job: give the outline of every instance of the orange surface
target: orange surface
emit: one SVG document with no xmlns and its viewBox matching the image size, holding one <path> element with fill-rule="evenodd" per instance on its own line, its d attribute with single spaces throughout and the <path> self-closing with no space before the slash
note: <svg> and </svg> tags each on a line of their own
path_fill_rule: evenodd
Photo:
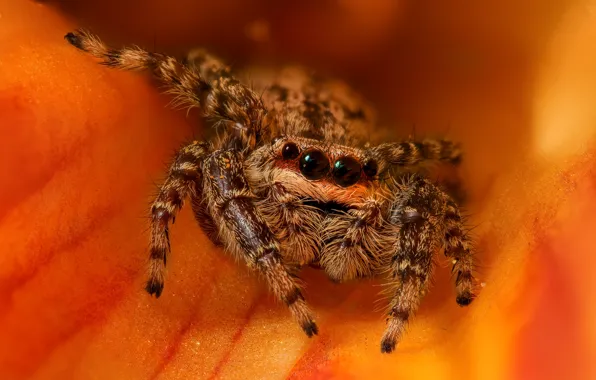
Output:
<svg viewBox="0 0 596 380">
<path fill-rule="evenodd" d="M 0 379 L 183 379 L 191 378 L 308 379 L 338 378 L 447 379 L 525 379 L 596 378 L 596 332 L 595 275 L 596 186 L 593 151 L 596 121 L 593 103 L 596 93 L 596 16 L 588 3 L 514 5 L 513 1 L 428 9 L 408 3 L 377 1 L 366 7 L 352 0 L 290 8 L 265 8 L 264 2 L 238 3 L 228 0 L 206 8 L 185 0 L 167 8 L 161 1 L 96 2 L 57 9 L 27 1 L 0 0 Z M 479 270 L 486 287 L 469 308 L 458 308 L 445 260 L 441 259 L 434 286 L 394 355 L 381 355 L 378 343 L 384 327 L 375 283 L 332 285 L 318 272 L 306 270 L 307 296 L 317 314 L 321 335 L 309 341 L 291 320 L 284 307 L 273 302 L 262 284 L 214 247 L 197 228 L 188 209 L 182 212 L 171 232 L 173 253 L 163 296 L 157 301 L 142 291 L 147 243 L 147 208 L 171 153 L 183 141 L 201 133 L 194 117 L 167 108 L 168 98 L 159 94 L 142 75 L 107 70 L 66 44 L 61 36 L 81 24 L 114 41 L 155 45 L 160 50 L 179 52 L 196 43 L 216 47 L 236 60 L 275 55 L 284 59 L 300 59 L 348 78 L 403 123 L 400 134 L 407 135 L 415 123 L 417 134 L 445 133 L 463 142 L 467 155 L 462 171 L 472 198 L 468 208 L 478 245 Z"/>
</svg>

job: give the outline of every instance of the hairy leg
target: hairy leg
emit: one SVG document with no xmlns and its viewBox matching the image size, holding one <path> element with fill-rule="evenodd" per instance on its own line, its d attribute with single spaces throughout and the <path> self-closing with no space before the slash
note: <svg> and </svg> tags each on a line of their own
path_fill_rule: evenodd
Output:
<svg viewBox="0 0 596 380">
<path fill-rule="evenodd" d="M 113 49 L 104 44 L 99 38 L 84 30 L 77 30 L 66 35 L 65 39 L 74 46 L 100 59 L 102 64 L 111 67 L 127 70 L 148 70 L 168 88 L 167 92 L 176 96 L 175 101 L 188 107 L 199 107 L 205 116 L 217 124 L 224 124 L 227 131 L 235 131 L 227 134 L 229 140 L 225 143 L 238 149 L 253 148 L 259 144 L 261 139 L 268 140 L 270 132 L 267 124 L 263 122 L 265 113 L 265 109 L 260 97 L 233 77 L 224 77 L 217 81 L 211 82 L 202 77 L 198 69 L 191 65 L 185 65 L 179 62 L 174 58 L 158 53 L 149 52 L 137 47 L 127 47 L 120 49 Z"/>
<path fill-rule="evenodd" d="M 149 278 L 146 284 L 146 290 L 157 297 L 161 295 L 164 285 L 164 278 L 167 255 L 170 250 L 169 231 L 169 223 L 174 221 L 177 213 L 182 207 L 184 201 L 187 197 L 196 198 L 200 195 L 195 193 L 195 185 L 201 182 L 202 175 L 200 165 L 208 153 L 208 143 L 193 142 L 180 150 L 170 167 L 167 178 L 161 187 L 160 191 L 151 208 L 151 234 L 150 251 Z"/>
<path fill-rule="evenodd" d="M 403 167 L 414 166 L 427 161 L 438 161 L 453 164 L 457 164 L 461 161 L 462 155 L 459 145 L 448 140 L 439 140 L 428 139 L 420 141 L 412 141 L 380 144 L 367 150 L 366 155 L 370 158 L 377 160 L 379 173 L 385 173 L 390 169 L 394 167 Z"/>
<path fill-rule="evenodd" d="M 475 280 L 472 273 L 474 268 L 472 245 L 470 239 L 463 226 L 463 222 L 456 204 L 451 201 L 448 202 L 445 217 L 446 229 L 444 243 L 446 256 L 452 258 L 454 262 L 452 272 L 456 273 L 456 278 L 455 282 L 457 295 L 456 302 L 461 306 L 466 306 L 470 304 L 475 297 L 474 289 L 475 285 Z"/>
<path fill-rule="evenodd" d="M 433 252 L 419 252 L 422 257 L 413 260 L 412 257 L 408 257 L 409 253 L 397 251 L 393 259 L 393 263 L 392 280 L 400 283 L 395 289 L 389 307 L 389 311 L 387 319 L 387 326 L 381 341 L 381 353 L 388 353 L 392 352 L 402 336 L 410 317 L 416 312 L 428 286 L 431 270 L 432 272 L 431 258 Z"/>
<path fill-rule="evenodd" d="M 460 239 L 469 245 L 469 239 L 461 228 L 461 219 L 457 219 L 454 215 L 460 216 L 454 202 L 442 191 L 430 182 L 416 175 L 408 175 L 401 178 L 401 182 L 395 183 L 395 201 L 392 207 L 390 219 L 391 225 L 389 229 L 395 232 L 394 252 L 389 265 L 391 281 L 397 281 L 398 285 L 393 292 L 386 330 L 381 342 L 381 351 L 387 353 L 393 351 L 400 338 L 411 315 L 416 311 L 428 285 L 432 272 L 432 259 L 435 252 L 445 244 L 451 245 L 446 239 L 446 234 L 457 232 Z M 458 292 L 458 304 L 461 296 Z"/>
<path fill-rule="evenodd" d="M 318 329 L 302 294 L 298 279 L 292 275 L 289 267 L 284 263 L 281 253 L 281 246 L 263 217 L 258 208 L 256 198 L 249 187 L 245 177 L 240 152 L 222 149 L 215 152 L 208 158 L 203 167 L 203 175 L 205 183 L 205 195 L 209 201 L 209 210 L 219 228 L 219 235 L 228 250 L 240 258 L 244 259 L 250 268 L 258 270 L 265 278 L 273 294 L 287 305 L 294 318 L 309 337 L 317 333 Z"/>
<path fill-rule="evenodd" d="M 221 59 L 210 53 L 206 49 L 200 48 L 195 48 L 188 53 L 184 61 L 185 65 L 195 68 L 206 81 L 210 83 L 214 82 L 222 78 L 228 78 L 232 77 L 232 73 L 230 67 L 224 63 Z"/>
</svg>

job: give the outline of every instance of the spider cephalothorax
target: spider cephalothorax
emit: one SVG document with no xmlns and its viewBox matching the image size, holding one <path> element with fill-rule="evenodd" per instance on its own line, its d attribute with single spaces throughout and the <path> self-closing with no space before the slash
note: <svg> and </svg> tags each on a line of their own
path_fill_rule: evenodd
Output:
<svg viewBox="0 0 596 380">
<path fill-rule="evenodd" d="M 169 252 L 169 225 L 186 200 L 190 200 L 197 220 L 210 239 L 261 273 L 275 296 L 284 302 L 308 336 L 316 335 L 318 330 L 297 280 L 296 269 L 304 265 L 315 265 L 323 269 L 332 280 L 338 282 L 372 276 L 387 277 L 391 294 L 387 328 L 381 342 L 381 352 L 392 352 L 409 318 L 415 311 L 430 281 L 433 254 L 441 247 L 452 260 L 456 279 L 457 303 L 465 307 L 474 299 L 472 248 L 456 203 L 438 187 L 418 174 L 399 172 L 424 161 L 440 161 L 457 164 L 461 155 L 457 145 L 445 140 L 410 141 L 372 145 L 365 138 L 371 131 L 371 113 L 350 91 L 337 82 L 315 79 L 295 70 L 283 71 L 259 92 L 241 83 L 220 60 L 201 50 L 194 50 L 182 64 L 174 58 L 136 48 L 110 49 L 94 36 L 81 30 L 65 35 L 68 42 L 100 59 L 107 66 L 135 70 L 146 69 L 165 84 L 181 103 L 201 109 L 205 118 L 218 129 L 218 138 L 208 141 L 190 143 L 179 150 L 151 210 L 150 270 L 146 290 L 158 298 L 163 291 L 166 257 Z"/>
</svg>

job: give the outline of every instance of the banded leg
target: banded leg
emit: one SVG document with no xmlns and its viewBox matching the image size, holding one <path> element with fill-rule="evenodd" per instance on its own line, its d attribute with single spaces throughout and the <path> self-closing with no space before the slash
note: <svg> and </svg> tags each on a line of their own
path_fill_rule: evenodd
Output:
<svg viewBox="0 0 596 380">
<path fill-rule="evenodd" d="M 161 187 L 160 191 L 151 208 L 151 236 L 150 249 L 149 278 L 146 284 L 146 291 L 151 295 L 155 294 L 157 298 L 161 295 L 164 285 L 164 278 L 167 255 L 170 250 L 169 231 L 169 225 L 170 221 L 174 222 L 176 215 L 181 208 L 185 199 L 189 196 L 195 198 L 197 194 L 193 194 L 196 184 L 201 182 L 202 176 L 200 166 L 208 151 L 208 143 L 193 142 L 180 150 L 169 170 L 167 178 Z"/>
<path fill-rule="evenodd" d="M 102 64 L 111 67 L 127 70 L 148 70 L 159 80 L 167 86 L 168 92 L 176 96 L 174 101 L 182 105 L 201 108 L 205 116 L 217 123 L 222 122 L 231 130 L 235 131 L 228 143 L 233 145 L 240 143 L 241 148 L 253 148 L 259 144 L 261 138 L 267 139 L 271 136 L 268 125 L 262 122 L 266 112 L 260 97 L 253 91 L 231 76 L 222 78 L 218 81 L 210 82 L 201 76 L 199 70 L 191 65 L 185 65 L 179 62 L 174 58 L 159 53 L 149 52 L 137 47 L 127 47 L 120 49 L 112 49 L 105 45 L 99 38 L 84 30 L 78 30 L 67 34 L 65 38 L 71 45 L 100 59 Z"/>
<path fill-rule="evenodd" d="M 265 220 L 256 206 L 256 200 L 247 183 L 239 153 L 233 150 L 219 150 L 210 156 L 203 166 L 203 175 L 205 179 L 205 192 L 210 200 L 209 209 L 220 229 L 220 236 L 227 249 L 247 262 L 248 266 L 259 271 L 265 278 L 272 293 L 287 305 L 292 315 L 309 337 L 317 334 L 318 330 L 303 296 L 297 279 L 290 272 L 290 268 L 284 264 L 280 250 L 280 245 Z"/>
<path fill-rule="evenodd" d="M 367 155 L 378 160 L 379 166 L 379 172 L 384 172 L 394 165 L 403 167 L 416 165 L 426 161 L 440 161 L 454 164 L 458 164 L 461 160 L 461 151 L 458 144 L 447 140 L 436 140 L 428 139 L 418 142 L 413 141 L 409 142 L 387 143 L 381 144 L 368 150 Z"/>
<path fill-rule="evenodd" d="M 474 268 L 472 246 L 469 236 L 464 229 L 462 219 L 455 203 L 451 201 L 447 205 L 447 209 L 445 217 L 446 228 L 445 239 L 445 255 L 454 259 L 452 272 L 457 273 L 455 282 L 457 295 L 456 302 L 461 306 L 466 306 L 470 304 L 475 297 L 474 290 L 474 284 L 475 280 L 472 273 Z"/>
<path fill-rule="evenodd" d="M 197 69 L 202 77 L 209 83 L 215 82 L 221 78 L 228 78 L 232 77 L 231 69 L 219 58 L 210 53 L 206 50 L 202 48 L 195 48 L 188 53 L 184 61 L 186 65 Z"/>
<path fill-rule="evenodd" d="M 402 335 L 410 316 L 415 313 L 428 285 L 432 270 L 432 259 L 434 254 L 442 244 L 444 238 L 446 206 L 450 198 L 430 182 L 417 176 L 407 176 L 398 186 L 396 193 L 396 200 L 393 206 L 390 219 L 396 238 L 394 245 L 394 252 L 390 264 L 391 280 L 399 282 L 391 300 L 386 330 L 381 341 L 381 352 L 386 353 L 392 352 Z"/>
<path fill-rule="evenodd" d="M 432 252 L 420 252 L 427 259 L 414 265 L 407 256 L 407 253 L 402 252 L 397 254 L 394 260 L 395 269 L 393 273 L 393 278 L 399 280 L 400 284 L 396 290 L 390 303 L 390 310 L 388 314 L 386 330 L 381 340 L 381 353 L 391 353 L 403 334 L 409 319 L 417 310 L 427 288 L 429 283 L 430 273 L 432 267 L 431 262 Z"/>
</svg>

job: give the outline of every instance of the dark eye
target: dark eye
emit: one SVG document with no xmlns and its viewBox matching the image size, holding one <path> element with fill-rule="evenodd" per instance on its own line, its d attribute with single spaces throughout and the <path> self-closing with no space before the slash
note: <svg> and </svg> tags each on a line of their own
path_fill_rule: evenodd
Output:
<svg viewBox="0 0 596 380">
<path fill-rule="evenodd" d="M 329 161 L 327 157 L 324 153 L 320 151 L 315 149 L 311 149 L 304 152 L 300 160 L 300 171 L 307 179 L 312 180 L 316 180 L 321 178 L 325 176 L 329 172 L 330 166 Z"/>
<path fill-rule="evenodd" d="M 292 142 L 288 142 L 283 146 L 282 151 L 282 157 L 287 160 L 291 160 L 297 158 L 300 152 L 299 148 L 296 144 Z"/>
<path fill-rule="evenodd" d="M 361 174 L 361 166 L 359 162 L 355 159 L 351 157 L 343 157 L 335 161 L 333 171 L 333 176 L 337 184 L 343 187 L 347 187 L 357 183 L 360 178 Z"/>
<path fill-rule="evenodd" d="M 370 177 L 373 177 L 377 175 L 378 171 L 378 165 L 376 161 L 372 159 L 370 159 L 364 163 L 363 170 L 366 175 Z"/>
</svg>

